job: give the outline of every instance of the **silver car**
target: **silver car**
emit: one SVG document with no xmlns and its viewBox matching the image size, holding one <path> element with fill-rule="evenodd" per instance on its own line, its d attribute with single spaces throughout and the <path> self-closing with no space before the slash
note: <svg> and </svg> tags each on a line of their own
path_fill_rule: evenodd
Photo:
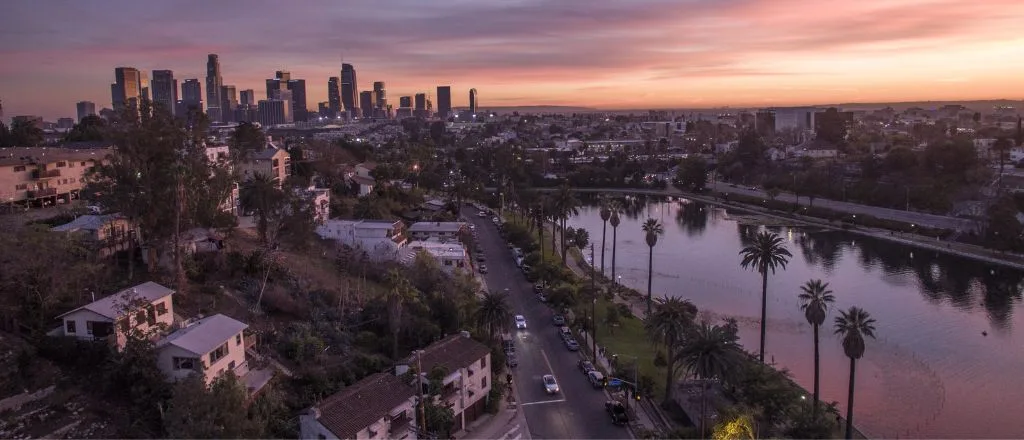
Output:
<svg viewBox="0 0 1024 440">
<path fill-rule="evenodd" d="M 542 379 L 545 391 L 549 394 L 554 394 L 559 393 L 560 389 L 553 375 L 544 375 Z"/>
</svg>

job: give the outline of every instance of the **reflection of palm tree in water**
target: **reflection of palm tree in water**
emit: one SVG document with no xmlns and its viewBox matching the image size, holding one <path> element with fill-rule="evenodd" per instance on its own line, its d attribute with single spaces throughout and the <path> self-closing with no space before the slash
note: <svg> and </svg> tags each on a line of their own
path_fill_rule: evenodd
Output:
<svg viewBox="0 0 1024 440">
<path fill-rule="evenodd" d="M 700 236 L 707 228 L 710 209 L 702 203 L 685 203 L 680 205 L 675 217 L 676 221 L 689 236 Z"/>
<path fill-rule="evenodd" d="M 989 317 L 995 327 L 1001 330 L 1009 330 L 1013 312 L 1013 308 L 1022 300 L 1021 275 L 1008 271 L 997 271 L 989 277 L 984 277 L 983 285 L 985 290 L 983 298 L 983 303 Z"/>
</svg>

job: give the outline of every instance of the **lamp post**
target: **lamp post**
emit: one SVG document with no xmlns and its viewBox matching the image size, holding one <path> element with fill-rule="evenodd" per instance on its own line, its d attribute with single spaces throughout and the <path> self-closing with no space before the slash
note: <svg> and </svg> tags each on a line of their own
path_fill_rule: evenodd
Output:
<svg viewBox="0 0 1024 440">
<path fill-rule="evenodd" d="M 595 361 L 597 360 L 596 339 L 596 307 L 598 292 L 596 289 L 596 274 L 594 266 L 594 258 L 595 254 L 594 249 L 594 245 L 590 243 L 591 261 L 591 291 L 593 296 L 592 301 L 591 320 L 591 329 L 592 351 Z"/>
<path fill-rule="evenodd" d="M 419 414 L 422 425 L 418 426 L 419 432 L 427 433 L 427 421 L 425 411 L 425 404 L 423 392 L 423 385 L 422 381 L 423 375 L 421 363 L 421 357 L 424 351 L 425 350 L 418 350 L 414 353 L 416 354 L 417 370 L 417 377 L 416 381 L 419 401 Z"/>
</svg>

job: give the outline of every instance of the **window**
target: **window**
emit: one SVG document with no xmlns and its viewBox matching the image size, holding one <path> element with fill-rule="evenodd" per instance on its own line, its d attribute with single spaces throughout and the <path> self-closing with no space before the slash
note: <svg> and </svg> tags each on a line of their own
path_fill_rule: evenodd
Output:
<svg viewBox="0 0 1024 440">
<path fill-rule="evenodd" d="M 14 172 L 24 172 L 26 169 L 26 167 L 24 166 L 15 166 L 14 168 Z"/>
<path fill-rule="evenodd" d="M 158 316 L 161 316 L 167 313 L 167 309 L 166 304 L 165 302 L 161 302 L 157 304 L 156 305 L 155 309 Z"/>
<path fill-rule="evenodd" d="M 486 389 L 487 387 L 487 379 L 486 374 L 485 376 L 481 378 L 481 389 Z"/>
<path fill-rule="evenodd" d="M 210 354 L 210 364 L 212 365 L 220 359 L 224 357 L 228 354 L 228 345 L 229 344 L 225 343 L 214 350 Z"/>
<path fill-rule="evenodd" d="M 276 168 L 277 167 L 279 166 L 279 160 L 277 159 L 273 159 L 272 162 L 272 166 Z"/>
<path fill-rule="evenodd" d="M 234 370 L 236 365 L 236 360 L 235 362 L 234 360 L 229 363 L 228 368 L 230 370 Z"/>
<path fill-rule="evenodd" d="M 20 190 L 19 191 L 28 189 L 27 188 L 27 184 L 17 184 L 16 186 L 16 190 Z"/>
<path fill-rule="evenodd" d="M 59 168 L 60 167 L 66 167 L 67 163 L 64 161 L 60 161 L 55 165 Z"/>
<path fill-rule="evenodd" d="M 66 328 L 66 333 L 71 334 L 77 333 L 76 332 L 76 322 L 72 320 L 67 320 L 66 322 L 65 320 Z"/>
<path fill-rule="evenodd" d="M 481 357 L 480 363 L 480 367 L 481 369 L 486 368 L 486 357 L 482 358 Z"/>
<path fill-rule="evenodd" d="M 237 334 L 235 338 L 236 342 L 236 345 L 241 345 L 242 341 L 242 336 L 240 332 L 239 334 Z"/>
<path fill-rule="evenodd" d="M 86 162 L 85 161 L 81 161 L 80 164 L 80 166 L 85 166 L 86 164 Z"/>
<path fill-rule="evenodd" d="M 196 370 L 196 365 L 195 358 L 175 357 L 172 358 L 173 366 L 173 370 Z"/>
</svg>

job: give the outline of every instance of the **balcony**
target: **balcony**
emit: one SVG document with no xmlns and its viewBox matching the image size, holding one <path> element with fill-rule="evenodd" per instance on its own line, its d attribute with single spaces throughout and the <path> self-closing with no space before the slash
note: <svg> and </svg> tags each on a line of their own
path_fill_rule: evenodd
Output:
<svg viewBox="0 0 1024 440">
<path fill-rule="evenodd" d="M 32 175 L 32 179 L 45 179 L 57 177 L 61 177 L 61 173 L 59 169 L 46 170 L 39 169 L 33 170 Z"/>
<path fill-rule="evenodd" d="M 57 188 L 44 188 L 44 189 L 28 191 L 28 198 L 38 198 L 50 196 L 53 196 L 57 194 Z"/>
<path fill-rule="evenodd" d="M 404 413 L 391 419 L 388 432 L 389 434 L 389 438 L 402 438 L 409 430 L 411 423 L 411 418 L 405 413 Z"/>
</svg>

